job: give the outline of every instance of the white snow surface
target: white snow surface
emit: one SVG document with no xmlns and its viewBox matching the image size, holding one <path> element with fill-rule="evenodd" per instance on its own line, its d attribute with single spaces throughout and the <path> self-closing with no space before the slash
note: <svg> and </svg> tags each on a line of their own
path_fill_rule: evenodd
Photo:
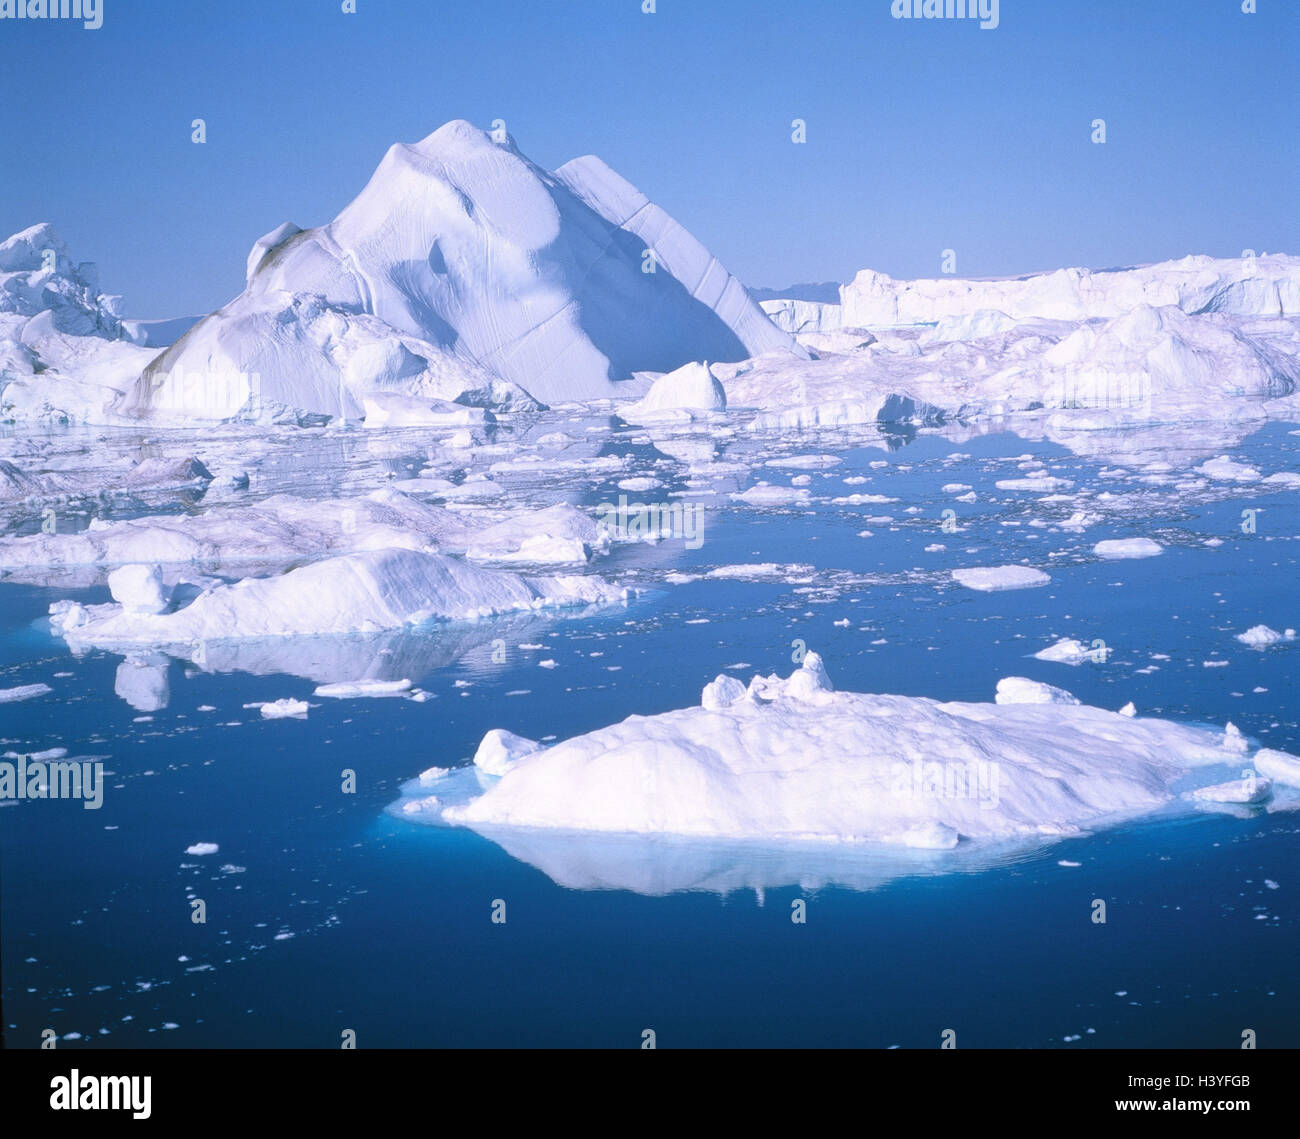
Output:
<svg viewBox="0 0 1300 1139">
<path fill-rule="evenodd" d="M 477 750 L 473 761 L 476 766 L 487 774 L 500 777 L 508 773 L 518 760 L 539 750 L 542 744 L 501 729 L 494 729 L 486 733 Z"/>
<path fill-rule="evenodd" d="M 108 583 L 112 598 L 130 612 L 136 613 L 157 614 L 163 612 L 170 604 L 170 591 L 165 588 L 160 567 L 156 565 L 131 564 L 119 567 L 108 574 Z"/>
<path fill-rule="evenodd" d="M 1254 764 L 1257 771 L 1276 782 L 1300 789 L 1300 758 L 1274 749 L 1261 749 L 1254 755 Z"/>
<path fill-rule="evenodd" d="M 1032 704 L 1078 705 L 1082 702 L 1066 690 L 1024 677 L 1008 677 L 1000 680 L 996 686 L 995 703 L 999 705 Z"/>
<path fill-rule="evenodd" d="M 1040 570 L 1024 566 L 1009 565 L 998 567 L 981 567 L 954 569 L 951 576 L 960 584 L 974 590 L 986 592 L 1038 587 L 1048 584 L 1051 579 L 1050 575 Z"/>
<path fill-rule="evenodd" d="M 1294 629 L 1281 632 L 1261 623 L 1236 636 L 1237 640 L 1253 648 L 1264 648 L 1285 641 L 1294 640 L 1296 635 Z"/>
<path fill-rule="evenodd" d="M 789 679 L 755 677 L 742 696 L 730 678 L 721 677 L 706 689 L 704 706 L 627 719 L 516 759 L 501 779 L 467 804 L 443 807 L 441 819 L 495 834 L 503 828 L 792 841 L 865 842 L 948 850 L 959 841 L 1066 835 L 1154 810 L 1176 798 L 1172 786 L 1192 768 L 1240 761 L 1220 745 L 1218 733 L 1154 719 L 1134 719 L 1083 705 L 941 703 L 925 698 L 834 692 L 819 655 L 810 652 Z"/>
<path fill-rule="evenodd" d="M 100 423 L 113 422 L 115 403 L 158 352 L 132 342 L 120 318 L 118 297 L 100 292 L 97 269 L 91 262 L 74 263 L 65 242 L 51 225 L 41 222 L 0 242 L 0 419 L 23 421 L 51 420 Z"/>
<path fill-rule="evenodd" d="M 1300 315 L 1300 257 L 1269 255 L 1252 258 L 1217 259 L 1200 256 L 1118 270 L 1064 269 L 1017 278 L 983 279 L 944 277 L 936 279 L 898 280 L 871 270 L 861 270 L 850 283 L 841 288 L 841 324 L 868 327 L 937 322 L 949 318 L 968 318 L 984 311 L 1000 314 L 1017 321 L 1035 318 L 1076 321 L 1120 316 L 1142 305 L 1175 306 L 1189 314 L 1214 312 L 1253 316 Z"/>
<path fill-rule="evenodd" d="M 185 645 L 213 640 L 368 632 L 405 627 L 437 619 L 468 620 L 503 612 L 621 600 L 624 592 L 593 577 L 549 577 L 526 579 L 516 574 L 477 567 L 460 560 L 415 550 L 390 548 L 328 558 L 270 578 L 250 578 L 231 584 L 216 584 L 173 613 L 155 614 L 132 612 L 117 604 L 85 606 L 74 602 L 55 602 L 51 607 L 51 626 L 71 643 L 83 645 Z"/>
<path fill-rule="evenodd" d="M 1111 539 L 1100 541 L 1094 545 L 1093 552 L 1100 557 L 1108 559 L 1139 559 L 1157 556 L 1163 553 L 1163 547 L 1157 542 L 1148 538 L 1129 538 L 1127 539 Z"/>
</svg>

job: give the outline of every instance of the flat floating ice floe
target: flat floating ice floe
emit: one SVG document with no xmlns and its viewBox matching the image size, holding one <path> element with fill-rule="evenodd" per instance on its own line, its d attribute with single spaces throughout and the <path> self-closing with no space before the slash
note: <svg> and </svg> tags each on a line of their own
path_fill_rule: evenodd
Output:
<svg viewBox="0 0 1300 1139">
<path fill-rule="evenodd" d="M 1034 654 L 1035 659 L 1076 666 L 1089 661 L 1104 661 L 1106 654 L 1105 646 L 1089 647 L 1075 638 L 1060 639 L 1052 645 Z"/>
<path fill-rule="evenodd" d="M 960 584 L 971 589 L 984 592 L 1029 588 L 1047 585 L 1051 580 L 1050 574 L 1031 567 L 1008 565 L 1010 566 L 956 569 L 952 571 L 953 578 Z"/>
<path fill-rule="evenodd" d="M 1164 552 L 1164 547 L 1150 538 L 1130 538 L 1128 539 L 1110 539 L 1097 542 L 1093 548 L 1093 552 L 1100 557 L 1113 560 L 1126 559 L 1137 559 L 1158 556 Z"/>
<path fill-rule="evenodd" d="M 0 689 L 0 703 L 9 703 L 27 700 L 45 695 L 52 691 L 51 686 L 41 683 L 4 689 Z"/>
<path fill-rule="evenodd" d="M 789 678 L 755 677 L 748 686 L 724 674 L 705 687 L 699 707 L 641 716 L 546 747 L 499 730 L 486 736 L 473 767 L 410 783 L 396 813 L 424 821 L 468 826 L 496 839 L 503 831 L 536 830 L 790 844 L 811 842 L 950 850 L 967 844 L 1042 841 L 1132 819 L 1180 802 L 1195 787 L 1218 783 L 1202 800 L 1256 803 L 1258 791 L 1239 792 L 1222 781 L 1241 774 L 1243 736 L 1084 706 L 1070 693 L 1020 677 L 999 683 L 997 704 L 945 703 L 923 698 L 834 691 L 818 654 L 810 653 Z M 1300 758 L 1261 751 L 1274 782 L 1300 781 Z"/>
<path fill-rule="evenodd" d="M 565 605 L 605 603 L 623 599 L 627 592 L 594 577 L 572 576 L 526 578 L 513 573 L 482 568 L 454 558 L 409 549 L 389 548 L 325 559 L 273 577 L 215 585 L 175 612 L 155 613 L 133 611 L 117 604 L 88 606 L 73 602 L 57 602 L 51 606 L 51 626 L 73 645 L 185 645 L 230 639 L 374 632 L 423 624 L 435 620 L 472 620 L 496 614 Z"/>
<path fill-rule="evenodd" d="M 373 679 L 331 683 L 319 686 L 313 691 L 316 696 L 340 699 L 349 698 L 398 696 L 409 694 L 413 686 L 409 679 L 386 681 Z"/>
</svg>

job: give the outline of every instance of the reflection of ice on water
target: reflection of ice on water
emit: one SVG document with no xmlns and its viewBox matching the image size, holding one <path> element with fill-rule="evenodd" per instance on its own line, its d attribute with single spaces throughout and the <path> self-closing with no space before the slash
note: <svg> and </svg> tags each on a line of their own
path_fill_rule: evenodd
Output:
<svg viewBox="0 0 1300 1139">
<path fill-rule="evenodd" d="M 133 708 L 142 712 L 152 712 L 165 709 L 170 701 L 169 658 L 159 653 L 129 655 L 118 665 L 115 676 L 115 693 Z"/>
</svg>

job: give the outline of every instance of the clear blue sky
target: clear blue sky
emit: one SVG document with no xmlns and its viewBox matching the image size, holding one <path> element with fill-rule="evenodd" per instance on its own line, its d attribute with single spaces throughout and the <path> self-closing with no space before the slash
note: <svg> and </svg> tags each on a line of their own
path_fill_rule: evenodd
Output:
<svg viewBox="0 0 1300 1139">
<path fill-rule="evenodd" d="M 239 291 L 251 242 L 285 219 L 305 227 L 327 222 L 359 191 L 391 142 L 418 140 L 448 119 L 505 120 L 523 152 L 548 168 L 582 153 L 597 153 L 692 230 L 734 272 L 755 287 L 847 278 L 864 266 L 901 276 L 937 276 L 942 249 L 956 249 L 959 276 L 1005 275 L 1071 265 L 1112 266 L 1203 253 L 1236 257 L 1244 248 L 1300 253 L 1300 0 L 1258 0 L 1258 15 L 1242 15 L 1240 0 L 1002 0 L 996 31 L 965 21 L 892 20 L 889 0 L 658 0 L 658 13 L 643 15 L 640 0 L 361 0 L 348 16 L 338 0 L 104 0 L 104 27 L 93 32 L 59 21 L 0 21 L 0 227 L 5 235 L 41 220 L 55 223 L 80 259 L 98 261 L 105 290 L 123 294 L 129 315 L 157 317 L 212 310 Z M 208 144 L 191 144 L 190 121 L 207 119 Z M 1107 120 L 1107 145 L 1091 144 L 1090 122 Z M 790 142 L 793 118 L 807 120 L 807 144 Z"/>
</svg>

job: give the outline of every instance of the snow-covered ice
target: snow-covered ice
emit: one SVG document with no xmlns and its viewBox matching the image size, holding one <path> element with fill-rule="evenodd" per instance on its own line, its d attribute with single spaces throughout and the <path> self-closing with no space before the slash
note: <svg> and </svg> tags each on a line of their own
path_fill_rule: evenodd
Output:
<svg viewBox="0 0 1300 1139">
<path fill-rule="evenodd" d="M 981 567 L 957 569 L 952 571 L 952 577 L 960 584 L 973 590 L 987 592 L 1031 588 L 1050 584 L 1051 576 L 1043 571 L 1030 567 L 1009 565 L 998 567 Z"/>
<path fill-rule="evenodd" d="M 790 678 L 754 677 L 748 687 L 725 674 L 706 687 L 701 706 L 623 721 L 516 757 L 486 790 L 468 785 L 468 800 L 457 804 L 436 779 L 441 821 L 477 828 L 492 837 L 519 828 L 789 842 L 875 843 L 942 850 L 969 841 L 1062 836 L 1144 814 L 1176 801 L 1175 785 L 1195 771 L 1241 763 L 1236 751 L 1223 748 L 1219 733 L 1156 719 L 1135 719 L 1063 699 L 1045 685 L 1026 702 L 987 704 L 941 703 L 923 698 L 836 692 L 818 655 L 810 652 Z M 501 740 L 495 737 L 484 746 L 498 754 Z"/>
<path fill-rule="evenodd" d="M 0 703 L 9 703 L 22 701 L 46 695 L 52 691 L 51 687 L 43 683 L 37 683 L 0 689 Z"/>
<path fill-rule="evenodd" d="M 158 614 L 133 612 L 115 604 L 86 606 L 76 602 L 58 602 L 51 606 L 51 625 L 71 643 L 89 645 L 189 645 L 225 639 L 375 632 L 439 620 L 470 620 L 494 614 L 552 606 L 606 603 L 623 599 L 625 591 L 592 577 L 545 577 L 528 579 L 512 573 L 481 568 L 453 558 L 406 549 L 388 548 L 325 559 L 270 578 L 249 578 L 230 585 L 216 584 L 173 612 Z"/>
<path fill-rule="evenodd" d="M 672 218 L 595 157 L 578 158 L 550 174 L 528 160 L 510 140 L 499 140 L 463 120 L 449 122 L 419 142 L 392 146 L 362 192 L 328 225 L 309 230 L 284 225 L 259 241 L 250 256 L 247 286 L 237 298 L 197 324 L 153 361 L 121 405 L 128 414 L 192 419 L 273 418 L 311 414 L 359 418 L 377 391 L 482 406 L 496 401 L 475 396 L 503 380 L 543 402 L 640 394 L 633 372 L 669 372 L 694 360 L 736 360 L 771 351 L 806 357 L 792 339 L 770 322 L 742 285 Z M 655 272 L 642 271 L 647 249 L 655 257 Z"/>
<path fill-rule="evenodd" d="M 1294 640 L 1296 635 L 1294 630 L 1289 629 L 1282 633 L 1263 624 L 1253 626 L 1242 633 L 1236 635 L 1237 640 L 1253 648 L 1263 648 L 1286 641 Z"/>
<path fill-rule="evenodd" d="M 1092 551 L 1100 557 L 1110 559 L 1135 559 L 1153 557 L 1163 553 L 1163 547 L 1157 542 L 1148 538 L 1130 538 L 1126 539 L 1110 539 L 1097 542 Z"/>
</svg>

